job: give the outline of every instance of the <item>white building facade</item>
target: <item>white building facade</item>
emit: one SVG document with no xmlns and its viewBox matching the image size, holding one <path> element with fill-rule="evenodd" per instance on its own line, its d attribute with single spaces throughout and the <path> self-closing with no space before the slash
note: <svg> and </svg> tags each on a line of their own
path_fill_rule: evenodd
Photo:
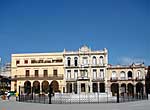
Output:
<svg viewBox="0 0 150 110">
<path fill-rule="evenodd" d="M 107 77 L 106 77 L 108 61 L 108 53 L 107 49 L 105 49 L 97 51 L 93 51 L 89 48 L 87 46 L 83 46 L 77 51 L 72 52 L 68 51 L 64 51 L 64 60 L 65 58 L 64 65 L 65 72 L 64 76 L 66 84 L 66 91 L 64 92 L 71 93 L 80 93 L 98 92 L 106 92 L 105 86 L 107 86 Z"/>
</svg>

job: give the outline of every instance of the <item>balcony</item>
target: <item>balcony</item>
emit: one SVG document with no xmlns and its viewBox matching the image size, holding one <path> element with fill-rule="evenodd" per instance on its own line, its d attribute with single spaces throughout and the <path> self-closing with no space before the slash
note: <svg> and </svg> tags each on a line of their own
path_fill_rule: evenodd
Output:
<svg viewBox="0 0 150 110">
<path fill-rule="evenodd" d="M 70 64 L 72 65 L 65 65 L 65 68 L 78 68 L 80 66 L 78 65 Z"/>
<path fill-rule="evenodd" d="M 137 77 L 136 76 L 135 81 L 144 81 L 146 79 L 143 77 Z"/>
<path fill-rule="evenodd" d="M 129 80 L 125 77 L 119 77 L 121 78 L 118 80 L 123 81 Z"/>
<path fill-rule="evenodd" d="M 91 67 L 102 67 L 106 66 L 106 64 L 91 64 Z"/>
<path fill-rule="evenodd" d="M 102 77 L 95 77 L 97 78 L 93 78 L 92 81 L 95 82 L 104 82 L 106 80 Z"/>
<path fill-rule="evenodd" d="M 89 80 L 91 79 L 87 76 L 80 76 L 76 78 L 78 79 L 77 80 L 81 81 L 79 80 L 87 81 L 85 80 Z"/>
<path fill-rule="evenodd" d="M 126 80 L 130 81 L 134 81 L 135 80 L 131 77 L 127 77 L 129 78 Z"/>
<path fill-rule="evenodd" d="M 78 79 L 76 78 L 66 78 L 66 81 L 71 81 L 69 82 L 75 81 Z"/>
<path fill-rule="evenodd" d="M 112 82 L 117 82 L 118 81 L 118 77 L 111 77 L 110 80 Z"/>
<path fill-rule="evenodd" d="M 12 77 L 12 80 L 63 80 L 63 76 L 64 78 L 63 74 L 58 74 L 60 75 L 52 75 L 44 76 L 40 75 L 38 76 L 32 75 L 28 76 L 22 75 L 14 75 L 16 76 Z"/>
</svg>

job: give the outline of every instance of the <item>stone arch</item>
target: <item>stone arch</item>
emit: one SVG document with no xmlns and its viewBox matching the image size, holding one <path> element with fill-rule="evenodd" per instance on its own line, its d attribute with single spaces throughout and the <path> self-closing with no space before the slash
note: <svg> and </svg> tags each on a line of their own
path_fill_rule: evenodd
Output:
<svg viewBox="0 0 150 110">
<path fill-rule="evenodd" d="M 33 84 L 33 92 L 37 94 L 38 93 L 40 93 L 40 82 L 38 81 L 34 81 Z"/>
<path fill-rule="evenodd" d="M 24 93 L 28 94 L 31 93 L 31 82 L 29 81 L 25 81 L 24 84 Z"/>
<path fill-rule="evenodd" d="M 49 87 L 49 82 L 47 81 L 43 81 L 42 84 L 42 92 L 47 93 L 48 93 Z"/>
<path fill-rule="evenodd" d="M 111 86 L 111 91 L 113 96 L 115 96 L 116 93 L 117 95 L 117 91 L 119 87 L 119 84 L 117 83 L 112 83 Z"/>
<path fill-rule="evenodd" d="M 53 92 L 60 92 L 59 87 L 59 83 L 55 80 L 53 80 L 50 85 L 53 90 Z"/>
<path fill-rule="evenodd" d="M 133 96 L 134 94 L 134 85 L 130 83 L 129 82 L 127 86 L 128 88 L 128 94 L 129 96 Z"/>
<path fill-rule="evenodd" d="M 143 94 L 144 88 L 143 90 L 144 86 L 141 82 L 138 82 L 136 85 L 136 93 L 140 93 Z"/>
<path fill-rule="evenodd" d="M 126 93 L 126 85 L 127 84 L 123 83 L 121 85 L 121 91 L 122 93 Z"/>
</svg>

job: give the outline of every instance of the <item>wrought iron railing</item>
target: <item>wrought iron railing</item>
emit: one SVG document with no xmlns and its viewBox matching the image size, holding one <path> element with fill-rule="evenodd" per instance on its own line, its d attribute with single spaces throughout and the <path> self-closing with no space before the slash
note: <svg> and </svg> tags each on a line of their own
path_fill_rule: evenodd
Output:
<svg viewBox="0 0 150 110">
<path fill-rule="evenodd" d="M 48 80 L 53 79 L 62 80 L 64 76 L 62 75 L 64 74 L 60 74 L 56 75 L 50 75 L 46 76 L 42 75 L 37 76 L 33 75 L 26 76 L 24 75 L 16 75 L 12 77 L 13 80 L 17 79 L 15 80 L 19 79 L 21 80 L 28 79 L 50 79 Z"/>
</svg>

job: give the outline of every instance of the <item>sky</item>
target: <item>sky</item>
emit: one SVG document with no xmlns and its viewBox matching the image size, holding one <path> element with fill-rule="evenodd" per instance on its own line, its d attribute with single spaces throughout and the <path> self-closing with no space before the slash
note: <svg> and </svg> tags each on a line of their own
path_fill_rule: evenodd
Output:
<svg viewBox="0 0 150 110">
<path fill-rule="evenodd" d="M 62 52 L 64 49 L 72 51 L 78 50 L 82 45 L 87 45 L 93 50 L 101 50 L 104 48 L 108 48 L 109 64 L 118 65 L 116 64 L 127 65 L 134 62 L 139 63 L 145 62 L 145 65 L 150 65 L 150 1 L 148 0 L 0 0 L 0 56 L 2 60 L 0 64 L 11 62 L 11 54 L 17 53 L 21 53 L 58 52 Z"/>
</svg>

